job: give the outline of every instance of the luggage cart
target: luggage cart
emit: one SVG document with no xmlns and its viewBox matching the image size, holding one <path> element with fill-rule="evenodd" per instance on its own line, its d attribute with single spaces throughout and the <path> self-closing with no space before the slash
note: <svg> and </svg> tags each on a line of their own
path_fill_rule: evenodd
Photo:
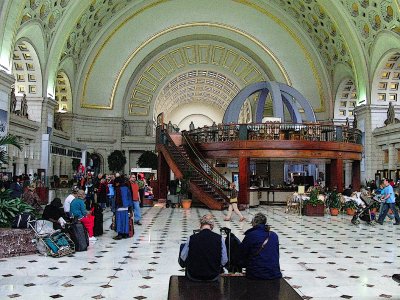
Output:
<svg viewBox="0 0 400 300">
<path fill-rule="evenodd" d="M 59 230 L 52 230 L 52 222 L 44 220 L 36 220 L 36 222 L 29 222 L 29 225 L 35 233 L 36 244 L 39 252 L 45 255 L 56 257 L 60 257 L 68 255 L 75 253 L 75 245 L 71 239 L 64 233 Z"/>
</svg>

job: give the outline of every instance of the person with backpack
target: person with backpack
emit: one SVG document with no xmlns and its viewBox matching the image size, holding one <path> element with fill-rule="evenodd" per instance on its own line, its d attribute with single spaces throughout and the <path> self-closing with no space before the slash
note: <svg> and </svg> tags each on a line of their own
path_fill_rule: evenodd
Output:
<svg viewBox="0 0 400 300">
<path fill-rule="evenodd" d="M 261 213 L 257 213 L 252 220 L 252 228 L 251 228 L 245 232 L 245 236 L 241 244 L 241 252 L 242 266 L 246 268 L 246 277 L 253 279 L 277 279 L 282 277 L 279 260 L 279 242 L 278 235 L 274 232 L 272 232 L 267 224 L 267 219 L 265 215 Z"/>
</svg>

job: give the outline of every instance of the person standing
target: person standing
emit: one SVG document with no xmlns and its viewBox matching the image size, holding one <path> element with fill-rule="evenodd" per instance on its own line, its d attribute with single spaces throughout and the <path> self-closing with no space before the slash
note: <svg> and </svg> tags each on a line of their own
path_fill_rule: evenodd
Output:
<svg viewBox="0 0 400 300">
<path fill-rule="evenodd" d="M 388 179 L 385 178 L 383 181 L 384 184 L 383 195 L 382 199 L 384 204 L 382 213 L 380 214 L 377 223 L 383 226 L 383 222 L 388 212 L 390 208 L 394 214 L 395 220 L 394 226 L 395 225 L 400 225 L 400 220 L 399 215 L 397 209 L 395 205 L 395 197 L 394 193 L 393 188 L 389 183 Z"/>
<path fill-rule="evenodd" d="M 70 212 L 70 206 L 72 201 L 76 198 L 77 198 L 77 194 L 79 190 L 79 188 L 75 186 L 74 186 L 71 191 L 71 194 L 70 194 L 65 198 L 63 206 L 65 214 L 69 217 L 71 217 Z"/>
<path fill-rule="evenodd" d="M 100 205 L 103 210 L 106 206 L 107 200 L 107 183 L 105 177 L 105 175 L 103 175 L 101 179 L 97 188 L 97 201 Z"/>
<path fill-rule="evenodd" d="M 86 228 L 88 232 L 89 237 L 89 241 L 94 241 L 98 240 L 94 237 L 93 226 L 94 228 L 94 217 L 91 213 L 86 210 L 86 206 L 84 200 L 86 195 L 84 190 L 79 190 L 77 193 L 77 197 L 71 202 L 70 209 L 70 214 L 75 218 L 81 221 L 81 222 Z"/>
<path fill-rule="evenodd" d="M 10 186 L 10 188 L 12 191 L 10 196 L 14 199 L 15 198 L 21 198 L 23 192 L 23 188 L 21 182 L 21 177 L 19 176 L 13 176 L 13 181 Z"/>
<path fill-rule="evenodd" d="M 128 183 L 123 176 L 115 180 L 115 184 L 116 188 L 115 190 L 116 220 L 116 227 L 117 235 L 112 239 L 118 240 L 129 237 L 129 210 L 132 206 L 132 198 L 130 188 L 126 185 L 130 183 Z"/>
<path fill-rule="evenodd" d="M 274 232 L 270 231 L 269 226 L 267 225 L 267 219 L 265 215 L 261 213 L 257 213 L 252 220 L 252 228 L 251 228 L 245 232 L 245 236 L 240 246 L 241 252 L 242 266 L 246 268 L 246 277 L 253 279 L 275 279 L 283 277 L 280 270 L 279 255 L 279 244 L 278 235 Z"/>
<path fill-rule="evenodd" d="M 200 232 L 189 237 L 182 250 L 180 256 L 181 260 L 185 262 L 186 266 L 186 276 L 190 279 L 196 281 L 214 281 L 218 279 L 223 267 L 228 261 L 227 252 L 225 244 L 222 236 L 213 232 L 214 222 L 212 215 L 208 214 L 201 217 L 200 222 Z"/>
<path fill-rule="evenodd" d="M 136 177 L 135 175 L 131 175 L 130 181 L 130 185 L 132 194 L 133 205 L 134 213 L 134 223 L 138 225 L 142 225 L 141 220 L 140 202 L 140 198 L 139 187 L 138 182 L 136 181 Z"/>
<path fill-rule="evenodd" d="M 144 196 L 145 192 L 145 184 L 144 174 L 142 173 L 138 173 L 137 176 L 137 182 L 139 186 L 140 202 L 140 207 L 143 207 Z"/>
<path fill-rule="evenodd" d="M 115 207 L 114 202 L 115 191 L 114 190 L 114 175 L 109 175 L 107 178 L 107 207 Z M 112 211 L 114 212 L 113 209 Z"/>
<path fill-rule="evenodd" d="M 235 183 L 231 182 L 230 185 L 229 192 L 229 196 L 228 196 L 230 201 L 228 209 L 228 213 L 224 219 L 224 221 L 229 221 L 231 220 L 232 212 L 234 211 L 240 218 L 239 222 L 240 221 L 241 222 L 245 220 L 245 218 L 241 213 L 238 208 L 237 201 L 238 203 L 238 197 L 237 199 L 238 194 Z"/>
</svg>

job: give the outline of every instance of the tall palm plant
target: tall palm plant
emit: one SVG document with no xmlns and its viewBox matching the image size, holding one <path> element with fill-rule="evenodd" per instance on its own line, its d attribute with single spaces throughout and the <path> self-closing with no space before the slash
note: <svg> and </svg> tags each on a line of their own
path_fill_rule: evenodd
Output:
<svg viewBox="0 0 400 300">
<path fill-rule="evenodd" d="M 0 138 L 0 163 L 7 163 L 8 161 L 8 154 L 5 147 L 3 146 L 12 145 L 16 147 L 20 150 L 21 150 L 21 146 L 17 139 L 17 137 L 13 135 L 9 134 L 8 135 Z"/>
</svg>

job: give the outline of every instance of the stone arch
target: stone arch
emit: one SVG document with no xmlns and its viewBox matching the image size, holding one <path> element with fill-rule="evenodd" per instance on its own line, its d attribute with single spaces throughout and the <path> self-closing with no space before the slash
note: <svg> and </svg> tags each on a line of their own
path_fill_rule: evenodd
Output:
<svg viewBox="0 0 400 300">
<path fill-rule="evenodd" d="M 15 85 L 15 89 L 17 97 L 21 96 L 25 93 L 28 98 L 35 97 L 42 97 L 42 75 L 41 68 L 38 56 L 32 44 L 27 41 L 21 40 L 16 43 L 14 50 L 13 57 L 13 61 L 12 72 L 16 80 Z"/>
<path fill-rule="evenodd" d="M 284 121 L 284 109 L 283 105 L 285 105 L 288 110 L 293 123 L 302 123 L 302 117 L 299 112 L 298 105 L 303 108 L 306 119 L 309 122 L 315 122 L 316 118 L 312 107 L 302 94 L 292 87 L 282 83 L 274 82 L 258 82 L 247 86 L 235 96 L 229 105 L 225 113 L 223 120 L 224 123 L 237 123 L 242 106 L 248 97 L 258 92 L 259 92 L 254 122 L 258 123 L 262 122 L 264 108 L 266 99 L 270 92 L 273 104 L 273 113 L 274 117 L 277 117 Z"/>
<path fill-rule="evenodd" d="M 73 110 L 73 105 L 72 92 L 71 85 L 69 77 L 64 70 L 59 70 L 57 74 L 57 77 L 55 93 L 55 99 L 58 103 L 58 107 L 57 111 L 60 112 L 72 112 Z"/>
<path fill-rule="evenodd" d="M 189 124 L 193 121 L 195 128 L 206 126 L 204 125 L 211 126 L 213 122 L 213 121 L 210 117 L 204 114 L 198 113 L 196 114 L 191 114 L 182 119 L 180 123 L 176 125 L 181 129 L 179 130 L 188 130 L 189 128 Z"/>
<path fill-rule="evenodd" d="M 371 98 L 371 103 L 381 105 L 388 105 L 389 101 L 395 103 L 400 100 L 400 72 L 398 69 L 400 65 L 400 51 L 394 52 L 393 51 L 383 57 L 374 74 L 372 85 Z"/>
<path fill-rule="evenodd" d="M 335 96 L 334 119 L 339 120 L 345 120 L 346 118 L 353 119 L 354 117 L 354 109 L 357 105 L 357 101 L 358 97 L 356 88 L 354 80 L 350 78 L 346 78 L 340 83 Z"/>
</svg>

